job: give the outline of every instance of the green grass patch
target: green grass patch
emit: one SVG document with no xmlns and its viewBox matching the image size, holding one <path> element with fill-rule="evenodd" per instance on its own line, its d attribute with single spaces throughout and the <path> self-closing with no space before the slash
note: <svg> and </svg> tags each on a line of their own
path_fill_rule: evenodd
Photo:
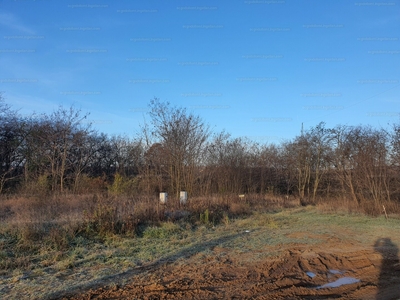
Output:
<svg viewBox="0 0 400 300">
<path fill-rule="evenodd" d="M 144 230 L 143 234 L 143 238 L 152 239 L 150 238 L 162 239 L 169 238 L 173 236 L 177 236 L 184 231 L 183 230 L 178 224 L 177 224 L 170 222 L 165 222 L 167 223 L 163 223 L 158 227 L 154 226 L 148 227 Z"/>
</svg>

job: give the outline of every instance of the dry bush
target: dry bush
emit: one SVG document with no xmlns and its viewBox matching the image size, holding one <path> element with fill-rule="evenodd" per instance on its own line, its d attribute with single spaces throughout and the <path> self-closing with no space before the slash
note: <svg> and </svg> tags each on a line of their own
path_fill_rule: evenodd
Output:
<svg viewBox="0 0 400 300">
<path fill-rule="evenodd" d="M 48 219 L 49 215 L 48 211 L 52 205 L 49 205 L 48 201 L 42 199 L 46 198 L 28 197 L 14 197 L 1 202 L 1 206 L 5 206 L 8 211 L 8 214 L 4 216 L 4 221 L 15 226 L 18 226 L 30 223 L 40 222 Z"/>
<path fill-rule="evenodd" d="M 147 197 L 133 198 L 124 196 L 92 195 L 74 195 L 70 194 L 48 197 L 24 197 L 16 196 L 0 201 L 0 221 L 5 232 L 6 227 L 17 233 L 26 248 L 32 242 L 45 240 L 58 249 L 65 247 L 74 235 L 79 234 L 99 235 L 103 236 L 109 234 L 135 234 L 138 224 L 156 222 L 162 220 L 161 210 L 156 199 Z"/>
<path fill-rule="evenodd" d="M 235 201 L 231 203 L 229 207 L 229 214 L 233 216 L 245 216 L 250 214 L 251 212 L 251 208 L 249 204 L 244 202 Z"/>
<path fill-rule="evenodd" d="M 292 198 L 291 200 L 283 198 L 285 197 L 267 194 L 265 195 L 256 195 L 252 196 L 256 199 L 251 202 L 252 209 L 256 209 L 258 211 L 271 211 L 284 208 L 285 207 L 291 207 L 298 206 L 298 202 L 299 201 L 295 201 L 296 205 L 291 205 Z M 294 197 L 293 200 L 295 200 Z"/>
<path fill-rule="evenodd" d="M 249 215 L 256 211 L 270 211 L 279 210 L 285 207 L 293 207 L 298 206 L 298 200 L 293 199 L 287 200 L 283 197 L 269 195 L 251 194 L 247 194 L 243 197 L 236 194 L 232 194 L 228 195 L 214 195 L 206 197 L 200 197 L 190 198 L 185 209 L 191 213 L 192 217 L 191 221 L 201 221 L 200 217 L 205 215 L 207 209 L 208 220 L 214 220 L 216 224 L 229 218 L 244 217 Z"/>
<path fill-rule="evenodd" d="M 7 198 L 3 197 L 1 198 L 0 199 L 0 222 L 2 223 L 11 218 L 14 214 L 13 210 L 12 209 L 12 200 L 11 200 Z"/>
<path fill-rule="evenodd" d="M 388 216 L 390 215 L 399 214 L 400 212 L 400 206 L 398 202 L 392 201 L 386 201 L 379 203 L 377 203 L 373 201 L 366 201 L 361 204 L 364 213 L 367 215 L 372 216 L 380 216 L 385 215 L 385 211 Z"/>
<path fill-rule="evenodd" d="M 20 185 L 18 189 L 18 191 L 19 195 L 30 196 L 34 195 L 44 197 L 50 195 L 51 189 L 51 185 L 49 179 L 47 175 L 40 175 L 37 179 L 33 180 L 23 181 Z"/>
<path fill-rule="evenodd" d="M 358 214 L 363 212 L 360 206 L 355 202 L 351 199 L 342 197 L 338 198 L 332 198 L 320 199 L 318 200 L 316 205 L 317 209 L 321 211 L 321 212 L 330 213 L 347 213 L 351 214 L 354 213 Z"/>
<path fill-rule="evenodd" d="M 245 199 L 233 194 L 231 195 L 214 195 L 206 197 L 199 197 L 189 198 L 188 204 L 183 208 L 179 209 L 184 209 L 189 212 L 191 217 L 186 219 L 192 223 L 200 222 L 201 223 L 208 223 L 216 225 L 222 222 L 226 223 L 229 218 L 236 217 L 242 217 L 251 214 L 252 212 L 251 204 Z"/>
<path fill-rule="evenodd" d="M 75 191 L 73 191 L 77 194 L 85 195 L 99 193 L 105 192 L 107 189 L 107 181 L 105 177 L 97 177 L 93 178 L 86 175 L 87 174 L 82 174 L 84 175 L 81 175 L 77 184 L 75 187 Z"/>
<path fill-rule="evenodd" d="M 210 207 L 212 203 L 215 203 L 215 200 L 213 196 L 208 196 L 210 197 L 201 197 L 189 198 L 188 200 L 188 204 L 186 205 L 186 209 L 193 213 L 200 213 L 204 211 L 206 209 Z"/>
<path fill-rule="evenodd" d="M 124 212 L 124 203 L 120 203 L 123 201 L 116 201 L 116 198 L 112 197 L 93 195 L 92 197 L 87 199 L 86 205 L 84 210 L 82 211 L 83 215 L 83 222 L 80 231 L 86 234 L 93 235 L 98 235 L 103 236 L 108 234 L 112 234 L 123 233 L 122 227 L 123 223 L 123 217 L 120 212 Z"/>
<path fill-rule="evenodd" d="M 63 224 L 72 222 L 75 226 L 80 221 L 81 213 L 85 207 L 85 197 L 70 195 L 65 196 L 39 197 L 38 196 L 28 197 L 15 197 L 8 200 L 6 204 L 12 218 L 8 218 L 7 222 L 17 225 L 21 224 L 38 223 L 54 223 Z"/>
<path fill-rule="evenodd" d="M 76 205 L 74 202 L 62 201 L 67 199 L 51 198 L 41 198 L 33 197 L 29 198 L 23 197 L 16 197 L 1 202 L 0 209 L 5 206 L 9 212 L 8 217 L 1 220 L 3 227 L 2 232 L 9 232 L 17 236 L 17 245 L 21 251 L 32 251 L 40 247 L 47 247 L 53 249 L 67 249 L 69 242 L 74 236 L 74 231 L 80 220 L 71 213 Z"/>
<path fill-rule="evenodd" d="M 157 198 L 151 197 L 140 197 L 135 200 L 132 207 L 133 211 L 133 215 L 134 215 L 138 222 L 142 223 L 157 222 L 163 219 L 163 213 L 165 209 L 159 202 Z"/>
<path fill-rule="evenodd" d="M 110 194 L 117 196 L 121 195 L 125 195 L 130 196 L 137 195 L 138 187 L 138 179 L 134 178 L 128 178 L 123 176 L 118 173 L 114 174 L 114 179 L 112 184 L 108 186 L 108 190 Z"/>
<path fill-rule="evenodd" d="M 332 213 L 364 214 L 369 216 L 373 216 L 375 217 L 384 215 L 384 211 L 383 206 L 385 207 L 386 212 L 388 216 L 393 215 L 400 214 L 400 203 L 393 201 L 387 201 L 379 203 L 372 201 L 364 201 L 359 204 L 353 200 L 348 198 L 340 197 L 342 198 L 338 198 L 320 199 L 316 205 L 318 209 L 323 212 Z"/>
<path fill-rule="evenodd" d="M 147 225 L 157 223 L 164 219 L 165 208 L 159 204 L 157 199 L 152 197 L 141 197 L 113 196 L 98 196 L 92 198 L 84 212 L 84 220 L 82 228 L 85 233 L 96 234 L 103 236 L 109 234 L 126 234 L 133 235 L 139 231 L 139 225 L 145 224 Z"/>
<path fill-rule="evenodd" d="M 360 204 L 360 205 L 364 214 L 375 217 L 380 215 L 383 210 L 382 206 L 379 204 L 373 201 L 365 201 Z"/>
<path fill-rule="evenodd" d="M 76 214 L 77 207 L 79 202 L 72 197 L 24 197 L 16 196 L 0 202 L 0 211 L 8 211 L 0 220 L 1 226 L 0 234 L 10 233 L 16 237 L 16 245 L 19 251 L 33 251 L 41 247 L 45 247 L 55 249 L 66 249 L 70 240 L 74 238 L 74 232 L 77 225 L 80 221 Z"/>
<path fill-rule="evenodd" d="M 386 212 L 390 218 L 391 215 L 392 216 L 396 215 L 398 218 L 400 214 L 400 202 L 396 201 L 387 201 L 383 203 L 382 204 L 382 211 L 384 205 Z"/>
<path fill-rule="evenodd" d="M 157 196 L 139 196 L 131 197 L 120 195 L 110 195 L 106 194 L 76 195 L 70 194 L 54 196 L 40 196 L 24 197 L 20 196 L 4 197 L 0 200 L 0 234 L 10 233 L 16 237 L 16 244 L 22 252 L 37 249 L 38 245 L 57 250 L 63 250 L 68 248 L 76 236 L 83 235 L 93 238 L 116 234 L 121 234 L 134 236 L 141 233 L 145 227 L 159 224 L 166 220 L 177 222 L 182 219 L 189 224 L 194 225 L 205 222 L 212 224 L 226 223 L 231 218 L 243 217 L 258 212 L 280 210 L 286 207 L 300 206 L 296 197 L 286 197 L 270 195 L 246 194 L 243 198 L 236 195 L 216 195 L 205 197 L 189 198 L 187 205 L 180 205 L 178 199 L 171 198 L 166 205 L 160 204 Z M 374 216 L 383 215 L 383 207 L 373 202 L 366 202 L 360 205 L 348 199 L 342 198 L 318 199 L 316 206 L 320 211 L 332 213 L 363 213 Z M 400 213 L 400 204 L 396 202 L 388 202 L 384 204 L 388 215 Z"/>
</svg>

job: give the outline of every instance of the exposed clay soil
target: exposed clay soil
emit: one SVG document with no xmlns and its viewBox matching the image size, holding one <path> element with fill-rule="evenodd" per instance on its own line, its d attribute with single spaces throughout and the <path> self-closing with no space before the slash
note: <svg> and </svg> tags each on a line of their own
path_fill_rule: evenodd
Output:
<svg viewBox="0 0 400 300">
<path fill-rule="evenodd" d="M 108 282 L 106 286 L 66 297 L 63 299 L 400 299 L 400 266 L 396 247 L 389 240 L 381 239 L 373 248 L 366 249 L 354 244 L 343 244 L 338 241 L 332 240 L 323 245 L 314 246 L 294 245 L 290 249 L 286 244 L 284 249 L 276 249 L 280 254 L 274 257 L 252 258 L 259 257 L 259 253 L 234 253 L 229 249 L 213 246 L 207 254 L 201 253 L 142 266 L 123 276 L 129 277 L 128 283 L 123 286 L 118 285 L 118 278 L 113 282 Z M 360 281 L 326 289 L 323 285 L 334 282 L 341 278 L 353 278 L 348 280 Z"/>
</svg>

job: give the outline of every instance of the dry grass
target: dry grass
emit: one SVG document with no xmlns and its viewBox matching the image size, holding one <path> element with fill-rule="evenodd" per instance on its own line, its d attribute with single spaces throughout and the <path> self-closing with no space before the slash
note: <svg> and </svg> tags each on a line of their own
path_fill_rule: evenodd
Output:
<svg viewBox="0 0 400 300">
<path fill-rule="evenodd" d="M 359 205 L 352 200 L 351 199 L 341 198 L 332 198 L 328 201 L 325 199 L 317 201 L 316 207 L 321 211 L 327 213 L 339 213 L 354 214 L 358 214 L 362 213 L 362 210 Z"/>
<path fill-rule="evenodd" d="M 19 245 L 23 248 L 35 248 L 35 243 L 45 241 L 48 247 L 61 250 L 67 248 L 70 240 L 77 236 L 83 235 L 87 238 L 103 238 L 108 235 L 119 234 L 134 236 L 140 234 L 144 227 L 155 225 L 167 220 L 174 222 L 183 219 L 193 225 L 200 222 L 206 211 L 208 221 L 214 225 L 227 222 L 231 219 L 246 217 L 255 212 L 277 211 L 287 208 L 300 206 L 298 199 L 292 196 L 288 198 L 280 196 L 254 194 L 243 197 L 236 195 L 216 195 L 208 197 L 199 197 L 191 199 L 185 207 L 180 205 L 178 199 L 171 198 L 167 205 L 161 205 L 156 197 L 134 197 L 94 194 L 88 195 L 39 196 L 25 197 L 17 196 L 0 199 L 0 234 L 10 234 L 17 237 Z M 321 212 L 332 213 L 363 214 L 374 216 L 382 215 L 384 205 L 388 215 L 393 216 L 400 213 L 400 205 L 395 202 L 377 204 L 373 202 L 366 202 L 361 205 L 350 200 L 342 198 L 331 198 L 317 201 L 316 206 Z"/>
<path fill-rule="evenodd" d="M 209 251 L 207 244 L 214 245 L 218 241 L 238 253 L 249 253 L 268 246 L 298 242 L 311 243 L 321 243 L 320 238 L 302 237 L 291 237 L 290 233 L 300 228 L 304 232 L 313 230 L 317 234 L 326 234 L 328 226 L 343 226 L 339 228 L 355 228 L 353 224 L 358 224 L 360 234 L 367 226 L 383 227 L 386 221 L 382 217 L 375 220 L 362 216 L 362 210 L 353 211 L 358 213 L 357 218 L 350 218 L 345 214 L 331 214 L 342 209 L 349 212 L 349 204 L 343 201 L 340 207 L 336 202 L 330 207 L 325 203 L 319 203 L 316 209 L 312 207 L 299 207 L 288 209 L 284 207 L 296 205 L 296 199 L 286 199 L 282 197 L 247 195 L 243 199 L 235 195 L 221 197 L 217 196 L 191 199 L 185 207 L 180 207 L 177 200 L 172 199 L 166 206 L 159 205 L 157 198 L 142 197 L 135 198 L 100 195 L 67 195 L 47 198 L 33 197 L 14 197 L 0 200 L 0 297 L 6 296 L 10 298 L 43 298 L 51 292 L 74 289 L 82 285 L 89 286 L 136 267 L 166 257 L 174 258 L 183 253 Z M 252 232 L 252 239 L 243 238 L 241 234 L 248 231 Z M 27 289 L 30 297 L 22 296 Z M 324 215 L 316 214 L 318 210 L 324 211 Z M 250 253 L 247 259 L 256 259 Z M 396 209 L 388 205 L 387 210 Z"/>
<path fill-rule="evenodd" d="M 232 233 L 245 230 L 258 230 L 262 228 L 270 231 L 281 230 L 297 225 L 301 228 L 310 224 L 329 224 L 329 218 L 315 218 L 315 208 L 311 211 L 300 207 L 298 198 L 267 195 L 246 195 L 242 197 L 231 195 L 193 198 L 184 206 L 180 206 L 178 199 L 171 198 L 167 205 L 161 205 L 156 197 L 134 197 L 94 194 L 86 195 L 38 196 L 26 197 L 18 196 L 0 198 L 0 295 L 7 295 L 8 288 L 15 284 L 22 284 L 24 278 L 30 278 L 39 287 L 44 285 L 43 279 L 52 283 L 54 289 L 64 288 L 75 281 L 94 282 L 109 275 L 143 264 L 197 242 L 205 235 L 213 236 L 227 230 Z M 345 199 L 331 199 L 317 202 L 316 209 L 328 215 L 364 215 L 383 216 L 381 205 L 368 204 L 361 206 Z M 400 208 L 398 203 L 384 203 L 385 207 L 390 219 L 398 216 Z M 304 214 L 302 218 L 311 218 L 301 225 L 295 216 L 285 215 L 285 211 L 293 211 L 294 207 Z M 265 236 L 260 233 L 258 241 L 254 241 L 254 246 L 247 246 L 252 249 L 265 242 Z M 42 292 L 37 290 L 40 296 L 46 291 L 44 287 Z M 57 278 L 49 281 L 51 275 Z"/>
<path fill-rule="evenodd" d="M 373 201 L 366 201 L 361 203 L 357 203 L 353 200 L 344 198 L 332 198 L 328 200 L 323 200 L 317 201 L 316 207 L 322 212 L 331 213 L 359 214 L 376 217 L 381 216 L 385 216 L 385 210 L 388 217 L 398 217 L 400 214 L 400 204 L 396 202 L 392 201 L 386 201 L 381 203 L 377 203 Z"/>
</svg>

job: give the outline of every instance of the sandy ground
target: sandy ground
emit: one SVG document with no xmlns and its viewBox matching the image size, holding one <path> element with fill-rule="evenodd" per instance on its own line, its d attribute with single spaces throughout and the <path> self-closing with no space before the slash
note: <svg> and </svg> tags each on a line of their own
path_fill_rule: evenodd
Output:
<svg viewBox="0 0 400 300">
<path fill-rule="evenodd" d="M 363 247 L 358 244 L 329 239 L 322 245 L 294 245 L 276 246 L 270 250 L 279 253 L 271 258 L 256 252 L 237 253 L 217 245 L 209 245 L 209 251 L 189 254 L 182 253 L 148 265 L 143 265 L 122 276 L 129 279 L 127 284 L 119 285 L 121 276 L 88 291 L 77 291 L 73 294 L 59 298 L 66 299 L 400 299 L 400 269 L 398 247 L 387 238 L 378 240 L 375 245 L 368 248 Z"/>
</svg>

